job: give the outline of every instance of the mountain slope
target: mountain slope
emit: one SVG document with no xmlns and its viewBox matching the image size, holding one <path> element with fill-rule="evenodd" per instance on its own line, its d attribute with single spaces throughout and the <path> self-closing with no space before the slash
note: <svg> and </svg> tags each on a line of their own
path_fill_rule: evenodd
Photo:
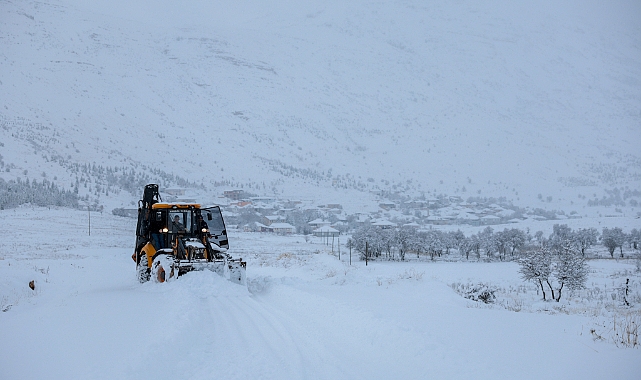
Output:
<svg viewBox="0 0 641 380">
<path fill-rule="evenodd" d="M 55 174 L 65 187 L 75 176 L 63 165 L 49 162 L 54 155 L 75 163 L 94 162 L 111 167 L 137 167 L 147 165 L 211 187 L 214 181 L 249 185 L 258 193 L 277 193 L 323 199 L 337 185 L 360 190 L 395 187 L 410 193 L 457 193 L 464 196 L 504 196 L 522 203 L 537 202 L 538 193 L 566 206 L 580 194 L 600 194 L 603 188 L 641 184 L 641 132 L 641 30 L 636 22 L 641 11 L 637 3 L 621 1 L 608 5 L 572 1 L 537 3 L 536 7 L 505 1 L 487 5 L 466 1 L 444 5 L 416 1 L 376 2 L 362 0 L 345 4 L 339 1 L 271 4 L 245 0 L 230 6 L 222 2 L 95 2 L 91 5 L 72 0 L 2 3 L 0 120 L 3 124 L 3 161 L 16 164 L 3 178 L 44 171 Z"/>
</svg>

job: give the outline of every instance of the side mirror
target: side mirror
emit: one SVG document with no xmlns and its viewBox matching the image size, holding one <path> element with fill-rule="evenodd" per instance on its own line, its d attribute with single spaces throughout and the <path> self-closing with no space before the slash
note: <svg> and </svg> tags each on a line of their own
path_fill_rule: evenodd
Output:
<svg viewBox="0 0 641 380">
<path fill-rule="evenodd" d="M 212 215 L 209 211 L 207 214 L 207 218 L 210 222 L 212 219 Z"/>
</svg>

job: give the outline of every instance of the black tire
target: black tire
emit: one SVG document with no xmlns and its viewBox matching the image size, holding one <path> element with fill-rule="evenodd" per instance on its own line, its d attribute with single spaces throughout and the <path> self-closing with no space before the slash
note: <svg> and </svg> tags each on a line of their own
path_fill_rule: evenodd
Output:
<svg viewBox="0 0 641 380">
<path fill-rule="evenodd" d="M 140 260 L 136 267 L 137 275 L 137 277 L 140 283 L 144 283 L 150 280 L 150 269 L 147 264 L 147 257 L 143 256 Z"/>
<path fill-rule="evenodd" d="M 152 265 L 150 276 L 152 281 L 159 283 L 163 283 L 173 277 L 174 277 L 174 263 L 173 256 L 165 254 L 160 254 L 154 258 Z"/>
</svg>

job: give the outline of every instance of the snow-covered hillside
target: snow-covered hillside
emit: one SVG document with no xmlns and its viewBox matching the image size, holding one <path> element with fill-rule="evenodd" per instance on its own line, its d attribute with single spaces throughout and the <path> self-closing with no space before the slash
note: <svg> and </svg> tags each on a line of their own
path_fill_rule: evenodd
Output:
<svg viewBox="0 0 641 380">
<path fill-rule="evenodd" d="M 158 181 L 173 175 L 213 189 L 215 182 L 244 187 L 258 194 L 280 194 L 332 201 L 356 202 L 362 192 L 382 187 L 412 194 L 457 194 L 463 196 L 504 196 L 519 204 L 537 203 L 539 194 L 555 208 L 603 194 L 603 189 L 641 185 L 641 47 L 641 7 L 637 1 L 545 1 L 530 4 L 510 1 L 441 3 L 420 1 L 309 1 L 305 2 L 219 1 L 109 1 L 47 0 L 0 3 L 0 124 L 3 179 L 47 176 L 68 190 L 77 178 L 73 165 L 89 163 L 142 173 L 154 167 Z M 132 198 L 112 192 L 99 202 L 116 197 L 122 203 Z"/>
</svg>

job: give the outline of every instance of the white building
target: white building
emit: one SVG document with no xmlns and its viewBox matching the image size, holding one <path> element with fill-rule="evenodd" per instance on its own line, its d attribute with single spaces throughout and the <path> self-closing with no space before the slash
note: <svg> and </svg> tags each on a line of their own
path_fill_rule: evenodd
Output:
<svg viewBox="0 0 641 380">
<path fill-rule="evenodd" d="M 281 234 L 290 234 L 294 233 L 296 229 L 295 228 L 294 226 L 288 223 L 272 223 L 271 225 L 267 226 L 268 231 L 271 232 Z"/>
<path fill-rule="evenodd" d="M 319 237 L 334 237 L 340 235 L 340 231 L 331 227 L 328 225 L 317 228 L 311 232 L 313 235 Z"/>
</svg>

